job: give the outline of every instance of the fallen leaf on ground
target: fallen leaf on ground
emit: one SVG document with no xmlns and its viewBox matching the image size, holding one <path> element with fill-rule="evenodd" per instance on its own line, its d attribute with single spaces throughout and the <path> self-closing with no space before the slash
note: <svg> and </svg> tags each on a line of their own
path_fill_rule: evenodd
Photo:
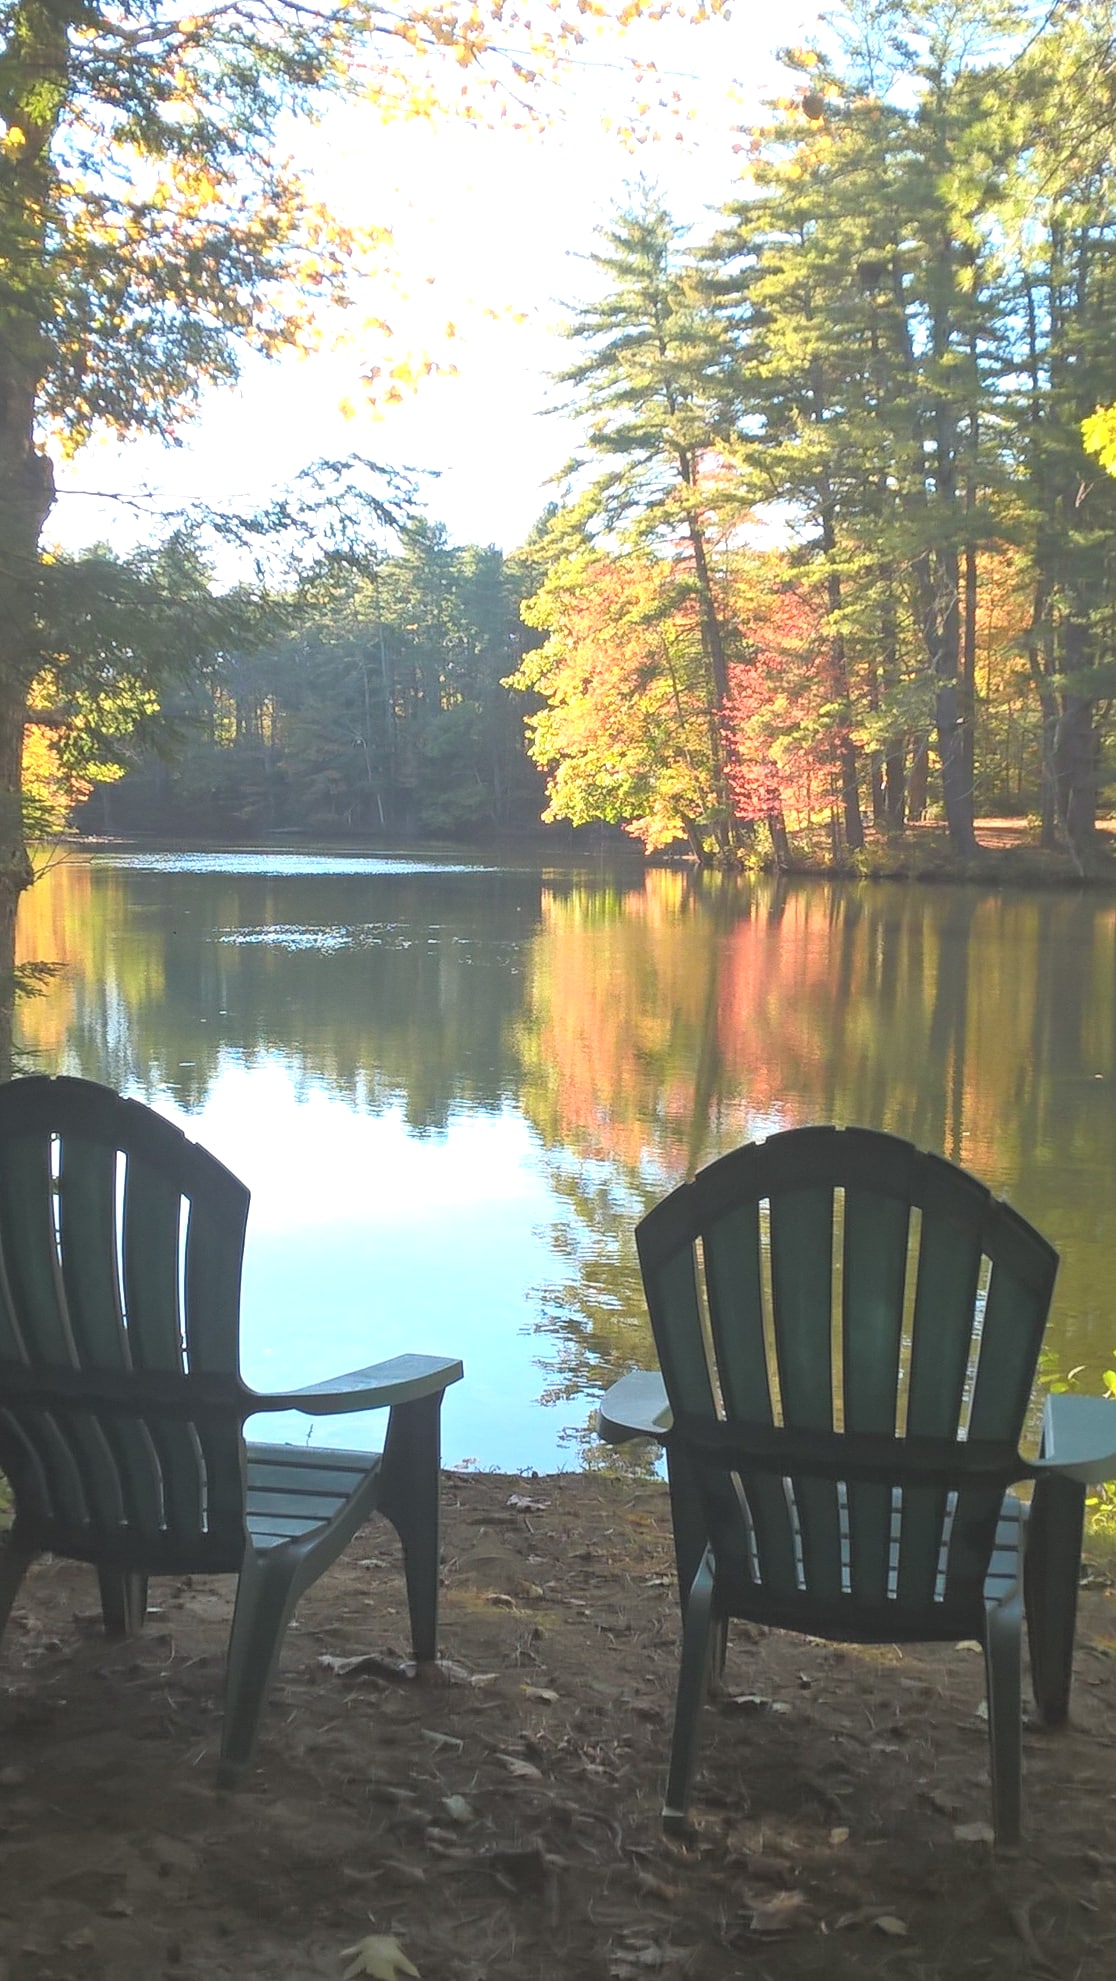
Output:
<svg viewBox="0 0 1116 1981">
<path fill-rule="evenodd" d="M 771 1936 L 787 1933 L 804 1924 L 807 1910 L 807 1899 L 801 1891 L 784 1890 L 746 1902 L 750 1913 L 750 1929 L 754 1934 Z"/>
<path fill-rule="evenodd" d="M 438 1659 L 421 1662 L 415 1669 L 417 1677 L 422 1683 L 438 1685 L 462 1684 L 473 1685 L 486 1682 L 496 1674 L 473 1675 L 466 1667 L 449 1660 Z"/>
<path fill-rule="evenodd" d="M 464 1796 L 454 1794 L 443 1798 L 443 1807 L 454 1822 L 460 1824 L 467 1824 L 474 1819 L 474 1811 Z"/>
<path fill-rule="evenodd" d="M 889 1937 L 907 1937 L 910 1929 L 903 1920 L 868 1904 L 843 1915 L 835 1921 L 834 1930 L 841 1931 L 863 1925 L 868 1925 Z"/>
<path fill-rule="evenodd" d="M 993 1828 L 985 1822 L 971 1822 L 955 1824 L 953 1834 L 955 1841 L 962 1843 L 980 1843 L 992 1846 L 996 1840 Z"/>
<path fill-rule="evenodd" d="M 639 1888 L 649 1896 L 671 1904 L 678 1898 L 679 1888 L 658 1878 L 651 1873 L 637 1868 L 636 1873 L 636 1881 Z"/>
<path fill-rule="evenodd" d="M 545 1703 L 556 1703 L 559 1698 L 558 1692 L 550 1688 L 528 1684 L 524 1684 L 521 1689 L 525 1697 L 529 1700 Z"/>
<path fill-rule="evenodd" d="M 418 1977 L 419 1971 L 404 1953 L 395 1937 L 386 1935 L 369 1935 L 351 1947 L 342 1951 L 340 1958 L 351 1963 L 344 1970 L 343 1981 L 355 1981 L 355 1977 L 370 1976 L 375 1981 L 396 1981 L 400 1975 Z"/>
<path fill-rule="evenodd" d="M 500 1753 L 496 1757 L 511 1775 L 520 1779 L 542 1780 L 542 1772 L 535 1764 L 516 1756 Z"/>
<path fill-rule="evenodd" d="M 627 1981 L 627 1977 L 666 1967 L 688 1959 L 690 1950 L 652 1945 L 648 1945 L 640 1948 L 617 1953 L 609 1963 L 610 1981 Z"/>
<path fill-rule="evenodd" d="M 342 1680 L 365 1676 L 374 1677 L 394 1682 L 404 1682 L 415 1679 L 417 1667 L 413 1660 L 396 1659 L 375 1653 L 344 1656 L 325 1653 L 319 1656 L 318 1663 L 321 1668 Z"/>
</svg>

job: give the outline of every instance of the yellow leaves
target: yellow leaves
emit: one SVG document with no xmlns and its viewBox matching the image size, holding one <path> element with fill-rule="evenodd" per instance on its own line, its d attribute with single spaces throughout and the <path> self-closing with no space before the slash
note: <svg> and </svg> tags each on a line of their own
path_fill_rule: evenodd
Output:
<svg viewBox="0 0 1116 1981">
<path fill-rule="evenodd" d="M 385 409 L 403 404 L 406 398 L 414 395 L 425 381 L 435 377 L 457 377 L 458 366 L 437 359 L 428 354 L 418 352 L 401 357 L 388 368 L 373 363 L 362 371 L 361 382 L 366 391 L 368 408 L 374 415 L 381 418 Z"/>
<path fill-rule="evenodd" d="M 778 59 L 786 67 L 798 70 L 808 70 L 817 66 L 820 59 L 817 51 L 807 47 L 789 46 L 778 50 Z"/>
<path fill-rule="evenodd" d="M 1109 474 L 1116 475 L 1116 405 L 1099 407 L 1082 422 L 1082 437 L 1086 450 L 1097 458 L 1102 468 Z"/>
</svg>

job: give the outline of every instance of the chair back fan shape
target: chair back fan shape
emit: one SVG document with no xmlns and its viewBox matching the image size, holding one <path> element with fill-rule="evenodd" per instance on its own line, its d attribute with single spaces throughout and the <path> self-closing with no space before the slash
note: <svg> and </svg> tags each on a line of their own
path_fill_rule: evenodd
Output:
<svg viewBox="0 0 1116 1981">
<path fill-rule="evenodd" d="M 165 1571 L 239 1569 L 245 1550 L 243 1392 L 238 1367 L 239 1294 L 249 1191 L 216 1160 L 142 1105 L 72 1079 L 16 1081 L 3 1089 L 0 1135 L 0 1465 L 13 1482 L 21 1524 L 35 1545 L 98 1563 Z"/>
<path fill-rule="evenodd" d="M 1057 1266 L 1057 1255 L 1041 1236 L 968 1174 L 904 1141 L 871 1130 L 797 1129 L 733 1151 L 665 1198 L 638 1227 L 637 1240 L 658 1355 L 674 1417 L 673 1445 L 692 1477 L 729 1613 L 847 1639 L 914 1639 L 983 1634 L 984 1587 L 1007 1487 L 1019 1476 L 1017 1453 Z"/>
</svg>

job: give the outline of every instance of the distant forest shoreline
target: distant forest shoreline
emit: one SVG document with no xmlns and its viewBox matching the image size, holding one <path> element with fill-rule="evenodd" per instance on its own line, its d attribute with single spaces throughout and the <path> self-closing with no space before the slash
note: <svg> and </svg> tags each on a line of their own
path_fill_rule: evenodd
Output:
<svg viewBox="0 0 1116 1981">
<path fill-rule="evenodd" d="M 399 836 L 286 827 L 263 831 L 227 832 L 194 825 L 181 829 L 120 828 L 99 830 L 90 820 L 57 837 L 56 844 L 74 851 L 304 851 L 330 849 L 342 857 L 404 858 L 412 854 L 458 860 L 477 854 L 498 858 L 530 857 L 578 867 L 602 861 L 641 872 L 649 868 L 682 868 L 711 883 L 744 882 L 762 875 L 788 881 L 889 881 L 920 885 L 975 885 L 987 887 L 1116 887 L 1116 821 L 1101 821 L 1100 832 L 1112 858 L 1091 871 L 1080 873 L 1069 850 L 1040 848 L 1037 827 L 1027 820 L 976 820 L 977 855 L 963 861 L 950 852 L 944 823 L 908 829 L 902 839 L 889 844 L 883 835 L 873 838 L 857 858 L 804 851 L 779 869 L 758 851 L 754 866 L 701 867 L 683 844 L 648 854 L 621 829 L 603 823 L 578 827 L 561 823 L 480 829 L 463 838 L 420 832 Z M 100 807 L 101 790 L 84 809 L 87 813 Z"/>
</svg>

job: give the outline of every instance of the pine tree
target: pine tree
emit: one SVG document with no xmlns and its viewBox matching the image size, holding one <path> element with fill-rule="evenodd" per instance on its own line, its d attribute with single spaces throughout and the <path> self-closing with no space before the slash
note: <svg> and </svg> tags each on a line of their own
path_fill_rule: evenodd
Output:
<svg viewBox="0 0 1116 1981">
<path fill-rule="evenodd" d="M 734 424 L 732 354 L 706 298 L 685 238 L 652 189 L 641 186 L 635 201 L 603 231 L 603 245 L 589 260 L 604 284 L 603 295 L 573 312 L 566 332 L 584 354 L 560 378 L 574 390 L 573 408 L 586 425 L 586 454 L 568 470 L 579 489 L 564 524 L 615 550 L 670 557 L 677 582 L 692 589 L 705 676 L 704 697 L 711 781 L 709 812 L 691 823 L 702 855 L 730 856 L 740 837 L 724 755 L 723 728 L 729 693 L 729 664 L 737 637 L 716 558 L 727 511 L 735 516 L 740 508 L 738 484 L 724 473 L 724 455 Z M 585 469 L 603 460 L 604 471 L 585 484 Z"/>
</svg>

